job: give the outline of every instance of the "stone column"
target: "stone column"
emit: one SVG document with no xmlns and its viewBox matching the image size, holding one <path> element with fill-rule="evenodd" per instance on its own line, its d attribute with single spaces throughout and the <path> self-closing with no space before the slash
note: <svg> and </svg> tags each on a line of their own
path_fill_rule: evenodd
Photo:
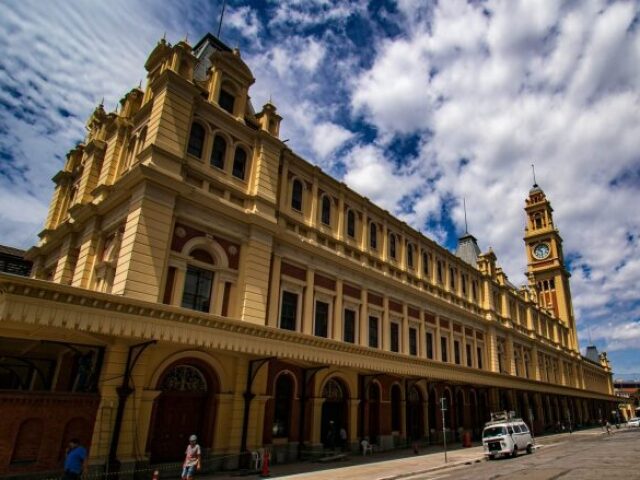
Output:
<svg viewBox="0 0 640 480">
<path fill-rule="evenodd" d="M 390 351 L 390 329 L 389 306 L 389 299 L 386 293 L 383 297 L 383 306 L 382 331 L 382 349 L 386 351 Z"/>
<path fill-rule="evenodd" d="M 336 292 L 333 316 L 332 338 L 339 341 L 343 339 L 343 281 L 340 277 L 336 281 Z"/>
<path fill-rule="evenodd" d="M 269 303 L 267 325 L 276 328 L 278 325 L 278 319 L 280 296 L 280 291 L 281 269 L 282 259 L 280 255 L 274 254 L 271 263 L 271 276 L 269 296 Z"/>
<path fill-rule="evenodd" d="M 426 358 L 426 330 L 425 325 L 424 310 L 420 310 L 419 317 L 420 315 L 420 321 L 418 335 L 418 355 L 422 358 Z"/>
<path fill-rule="evenodd" d="M 435 344 L 435 360 L 442 362 L 442 358 L 441 339 L 441 334 L 440 319 L 439 315 L 435 315 L 435 320 L 436 324 L 435 331 L 435 340 L 434 338 Z"/>
<path fill-rule="evenodd" d="M 491 326 L 487 329 L 486 336 L 485 334 L 486 339 L 485 343 L 487 363 L 487 367 L 489 371 L 499 373 L 497 343 L 497 338 L 496 331 L 495 327 Z"/>
<path fill-rule="evenodd" d="M 359 344 L 362 346 L 368 346 L 368 292 L 366 288 L 362 288 L 361 293 L 361 300 L 359 322 Z"/>
<path fill-rule="evenodd" d="M 304 302 L 302 316 L 302 332 L 309 335 L 313 334 L 314 288 L 314 277 L 315 273 L 313 269 L 307 266 L 306 277 L 306 284 L 304 294 Z"/>
<path fill-rule="evenodd" d="M 402 332 L 402 339 L 401 352 L 405 354 L 410 354 L 409 343 L 409 328 L 408 311 L 408 307 L 406 303 L 403 303 L 403 309 Z"/>
</svg>

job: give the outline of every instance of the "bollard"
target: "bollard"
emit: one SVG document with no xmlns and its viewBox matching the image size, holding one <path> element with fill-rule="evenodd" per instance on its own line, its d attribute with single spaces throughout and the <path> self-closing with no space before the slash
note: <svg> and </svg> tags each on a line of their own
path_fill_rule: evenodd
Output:
<svg viewBox="0 0 640 480">
<path fill-rule="evenodd" d="M 269 465 L 269 453 L 265 448 L 263 455 L 262 468 L 260 476 L 264 478 L 268 477 L 270 476 Z"/>
<path fill-rule="evenodd" d="M 155 470 L 153 473 L 152 480 L 159 480 L 160 478 L 160 474 L 159 470 Z"/>
</svg>

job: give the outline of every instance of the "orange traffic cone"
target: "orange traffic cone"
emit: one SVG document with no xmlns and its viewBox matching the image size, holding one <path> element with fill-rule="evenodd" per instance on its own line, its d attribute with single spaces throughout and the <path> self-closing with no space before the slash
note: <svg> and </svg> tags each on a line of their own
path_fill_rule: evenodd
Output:
<svg viewBox="0 0 640 480">
<path fill-rule="evenodd" d="M 266 448 L 263 454 L 262 468 L 260 476 L 264 478 L 270 476 L 269 465 L 269 454 Z"/>
<path fill-rule="evenodd" d="M 159 480 L 160 478 L 160 474 L 159 470 L 155 470 L 153 473 L 152 480 Z"/>
</svg>

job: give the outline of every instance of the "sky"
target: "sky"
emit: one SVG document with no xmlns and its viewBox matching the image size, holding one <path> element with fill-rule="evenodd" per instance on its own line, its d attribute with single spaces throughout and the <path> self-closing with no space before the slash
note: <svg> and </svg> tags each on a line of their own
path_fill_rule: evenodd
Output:
<svg viewBox="0 0 640 480">
<path fill-rule="evenodd" d="M 249 92 L 257 110 L 271 98 L 283 118 L 280 137 L 297 153 L 451 250 L 464 230 L 463 198 L 466 202 L 469 228 L 484 252 L 492 247 L 511 282 L 525 284 L 524 201 L 532 184 L 531 164 L 535 164 L 537 182 L 553 204 L 555 223 L 563 237 L 581 346 L 591 343 L 608 352 L 617 376 L 640 378 L 640 8 L 638 1 L 571 0 L 442 1 L 228 0 L 220 36 L 230 47 L 238 47 L 257 80 Z M 0 0 L 0 243 L 25 248 L 36 243 L 53 190 L 52 176 L 62 168 L 67 151 L 84 138 L 86 118 L 103 98 L 106 110 L 113 110 L 122 95 L 145 79 L 144 62 L 163 34 L 171 44 L 186 38 L 192 45 L 207 32 L 217 33 L 222 1 L 206 0 L 161 1 L 157 0 Z"/>
</svg>

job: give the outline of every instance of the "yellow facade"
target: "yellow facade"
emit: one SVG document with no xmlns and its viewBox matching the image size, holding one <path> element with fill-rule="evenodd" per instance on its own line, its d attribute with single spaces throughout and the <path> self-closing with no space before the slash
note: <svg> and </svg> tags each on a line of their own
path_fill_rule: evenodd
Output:
<svg viewBox="0 0 640 480">
<path fill-rule="evenodd" d="M 1 275 L 0 336 L 4 343 L 27 344 L 41 339 L 99 348 L 103 358 L 94 394 L 98 400 L 91 436 L 90 462 L 97 467 L 110 463 L 137 465 L 171 460 L 170 445 L 162 443 L 159 412 L 169 412 L 171 382 L 192 382 L 191 401 L 198 402 L 201 433 L 212 469 L 236 467 L 239 453 L 266 445 L 282 453 L 280 460 L 296 458 L 299 449 L 313 452 L 332 439 L 330 417 L 347 430 L 349 444 L 357 445 L 361 436 L 375 437 L 382 448 L 390 448 L 411 437 L 438 442 L 440 426 L 433 415 L 440 396 L 448 396 L 453 404 L 449 428 L 477 431 L 488 411 L 507 407 L 531 418 L 537 430 L 566 418 L 584 424 L 604 417 L 612 399 L 611 367 L 603 356 L 597 363 L 580 356 L 567 274 L 564 267 L 559 233 L 553 227 L 550 204 L 539 187 L 530 191 L 525 208 L 529 216 L 525 237 L 530 286 L 517 289 L 508 280 L 492 251 L 479 255 L 476 265 L 469 264 L 295 154 L 278 138 L 281 118 L 271 102 L 255 114 L 248 93 L 254 77 L 239 55 L 209 35 L 194 46 L 159 42 L 147 61 L 148 85 L 125 94 L 118 112 L 107 112 L 99 105 L 89 119 L 87 140 L 70 150 L 64 169 L 54 177 L 55 190 L 40 242 L 28 253 L 34 264 L 32 280 Z M 282 375 L 289 375 L 293 391 L 288 399 L 278 385 Z M 279 426 L 282 400 L 293 412 Z M 170 441 L 182 447 L 179 427 Z M 19 438 L 19 425 L 9 434 Z"/>
</svg>

